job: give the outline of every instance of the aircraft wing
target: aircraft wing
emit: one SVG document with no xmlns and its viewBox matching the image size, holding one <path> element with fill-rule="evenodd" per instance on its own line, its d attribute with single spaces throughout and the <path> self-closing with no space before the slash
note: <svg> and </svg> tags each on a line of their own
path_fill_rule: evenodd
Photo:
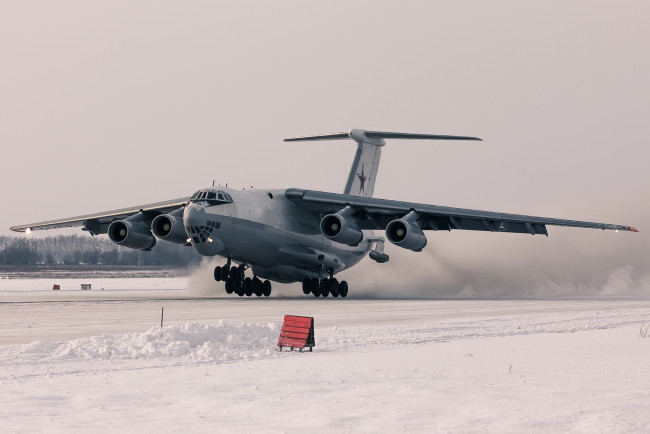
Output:
<svg viewBox="0 0 650 434">
<path fill-rule="evenodd" d="M 17 232 L 23 232 L 35 230 L 43 230 L 83 226 L 83 230 L 87 230 L 94 235 L 107 233 L 107 229 L 111 222 L 131 216 L 140 212 L 151 215 L 152 220 L 156 215 L 168 213 L 185 205 L 190 197 L 186 197 L 166 201 L 134 206 L 126 208 L 84 215 L 21 225 L 11 227 L 10 230 Z"/>
<path fill-rule="evenodd" d="M 287 198 L 300 207 L 324 215 L 337 212 L 349 205 L 353 211 L 353 217 L 360 229 L 384 230 L 391 221 L 401 218 L 413 211 L 418 214 L 418 222 L 422 230 L 450 230 L 454 229 L 537 234 L 548 235 L 546 225 L 628 231 L 639 232 L 634 228 L 629 226 L 511 214 L 440 206 L 324 192 L 311 190 L 289 189 L 285 193 Z"/>
</svg>

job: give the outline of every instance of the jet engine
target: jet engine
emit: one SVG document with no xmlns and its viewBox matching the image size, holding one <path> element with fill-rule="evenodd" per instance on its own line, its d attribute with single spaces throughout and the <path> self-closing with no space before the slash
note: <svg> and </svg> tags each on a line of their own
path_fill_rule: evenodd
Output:
<svg viewBox="0 0 650 434">
<path fill-rule="evenodd" d="M 415 212 L 411 212 L 406 216 L 400 219 L 394 220 L 389 223 L 386 228 L 386 238 L 392 243 L 403 248 L 418 252 L 422 250 L 427 245 L 427 239 L 421 228 L 417 225 L 416 221 L 418 217 Z"/>
<path fill-rule="evenodd" d="M 149 251 L 156 245 L 156 239 L 151 232 L 145 223 L 145 217 L 141 214 L 137 214 L 126 219 L 114 221 L 108 226 L 108 233 L 110 240 L 119 245 L 134 249 Z"/>
<path fill-rule="evenodd" d="M 363 238 L 363 234 L 361 230 L 352 218 L 353 209 L 348 205 L 346 208 L 334 214 L 327 215 L 321 220 L 320 229 L 324 236 L 334 241 L 352 246 L 358 245 Z"/>
<path fill-rule="evenodd" d="M 187 244 L 187 240 L 188 236 L 183 225 L 183 216 L 184 208 L 181 208 L 171 213 L 160 215 L 154 218 L 151 225 L 151 231 L 159 239 L 179 244 Z"/>
</svg>

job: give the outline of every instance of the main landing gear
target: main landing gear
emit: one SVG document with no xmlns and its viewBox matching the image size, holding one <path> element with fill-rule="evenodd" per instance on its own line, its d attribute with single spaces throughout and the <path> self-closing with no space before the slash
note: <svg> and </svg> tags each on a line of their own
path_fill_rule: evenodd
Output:
<svg viewBox="0 0 650 434">
<path fill-rule="evenodd" d="M 346 297 L 348 294 L 348 285 L 346 281 L 339 282 L 335 277 L 320 279 L 316 278 L 304 278 L 302 286 L 304 295 L 312 293 L 316 297 L 326 297 L 331 294 L 334 297 Z"/>
<path fill-rule="evenodd" d="M 254 294 L 259 297 L 263 296 L 267 297 L 271 295 L 272 287 L 270 280 L 262 280 L 255 276 L 253 278 L 245 277 L 245 266 L 234 266 L 230 267 L 228 263 L 227 265 L 222 267 L 218 266 L 214 270 L 214 277 L 216 281 L 225 281 L 225 289 L 228 294 L 234 293 L 241 297 L 245 295 L 250 297 Z"/>
</svg>

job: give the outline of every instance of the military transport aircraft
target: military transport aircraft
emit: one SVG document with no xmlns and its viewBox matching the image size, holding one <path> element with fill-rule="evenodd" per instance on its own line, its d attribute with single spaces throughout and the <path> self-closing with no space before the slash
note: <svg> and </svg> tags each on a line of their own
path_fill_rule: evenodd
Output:
<svg viewBox="0 0 650 434">
<path fill-rule="evenodd" d="M 336 274 L 358 263 L 367 255 L 378 263 L 385 263 L 390 259 L 384 251 L 385 238 L 396 246 L 418 252 L 427 245 L 425 231 L 452 230 L 469 230 L 517 233 L 548 236 L 547 225 L 590 228 L 638 232 L 634 227 L 482 211 L 372 198 L 384 139 L 481 140 L 473 137 L 367 131 L 356 129 L 347 132 L 291 138 L 284 141 L 353 139 L 358 145 L 343 194 L 292 188 L 281 190 L 252 189 L 240 190 L 224 187 L 202 188 L 189 197 L 74 217 L 16 226 L 10 229 L 19 232 L 79 226 L 93 235 L 108 233 L 109 238 L 118 245 L 134 249 L 151 250 L 157 239 L 192 247 L 203 256 L 223 256 L 227 263 L 214 269 L 215 281 L 225 281 L 225 289 L 228 294 L 267 296 L 271 293 L 271 281 L 286 283 L 301 281 L 304 295 L 346 297 L 348 293 L 348 283 L 334 278 Z M 375 235 L 374 230 L 385 230 L 385 237 Z M 244 275 L 250 268 L 252 277 Z"/>
</svg>

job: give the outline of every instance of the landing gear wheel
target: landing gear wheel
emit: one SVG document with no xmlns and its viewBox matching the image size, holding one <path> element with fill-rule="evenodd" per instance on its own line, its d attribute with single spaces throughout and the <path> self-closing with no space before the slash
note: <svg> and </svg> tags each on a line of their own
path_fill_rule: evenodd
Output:
<svg viewBox="0 0 650 434">
<path fill-rule="evenodd" d="M 227 294 L 232 294 L 233 292 L 233 287 L 232 280 L 229 279 L 225 281 L 225 289 Z"/>
<path fill-rule="evenodd" d="M 255 277 L 253 280 L 253 293 L 257 296 L 259 297 L 263 295 L 263 283 L 259 278 Z"/>
<path fill-rule="evenodd" d="M 309 278 L 304 278 L 302 284 L 302 289 L 304 294 L 307 295 L 311 292 L 311 279 Z"/>
<path fill-rule="evenodd" d="M 221 277 L 222 273 L 222 269 L 220 266 L 216 266 L 214 270 L 214 277 L 215 281 L 221 281 L 222 279 Z"/>
<path fill-rule="evenodd" d="M 348 285 L 346 281 L 341 281 L 339 284 L 338 292 L 341 297 L 347 297 L 348 293 Z"/>
<path fill-rule="evenodd" d="M 265 297 L 269 297 L 271 295 L 272 287 L 271 283 L 269 280 L 265 280 L 263 283 L 263 294 Z"/>
<path fill-rule="evenodd" d="M 246 277 L 243 282 L 243 290 L 246 295 L 250 297 L 253 293 L 253 285 L 252 280 L 250 277 Z"/>
<path fill-rule="evenodd" d="M 329 291 L 333 297 L 338 297 L 339 295 L 338 289 L 339 287 L 339 283 L 337 279 L 335 278 L 330 278 L 328 282 L 328 287 Z"/>
<path fill-rule="evenodd" d="M 229 271 L 230 271 L 229 267 L 227 266 L 225 266 L 221 268 L 221 276 L 220 276 L 222 281 L 227 281 L 230 275 Z"/>
<path fill-rule="evenodd" d="M 312 278 L 311 281 L 310 285 L 310 289 L 313 295 L 317 297 L 320 297 L 319 282 L 317 278 Z"/>
<path fill-rule="evenodd" d="M 241 281 L 242 279 L 242 274 L 240 274 L 240 267 L 234 266 L 230 268 L 230 277 L 232 278 L 236 278 L 238 275 L 240 278 Z"/>
<path fill-rule="evenodd" d="M 329 294 L 329 283 L 330 279 L 326 278 L 327 279 L 323 279 L 321 282 L 320 292 L 323 297 L 327 297 Z"/>
<path fill-rule="evenodd" d="M 231 275 L 230 279 L 232 282 L 233 291 L 239 296 L 243 296 L 244 292 L 242 289 L 242 270 L 238 267 L 231 267 Z"/>
</svg>

